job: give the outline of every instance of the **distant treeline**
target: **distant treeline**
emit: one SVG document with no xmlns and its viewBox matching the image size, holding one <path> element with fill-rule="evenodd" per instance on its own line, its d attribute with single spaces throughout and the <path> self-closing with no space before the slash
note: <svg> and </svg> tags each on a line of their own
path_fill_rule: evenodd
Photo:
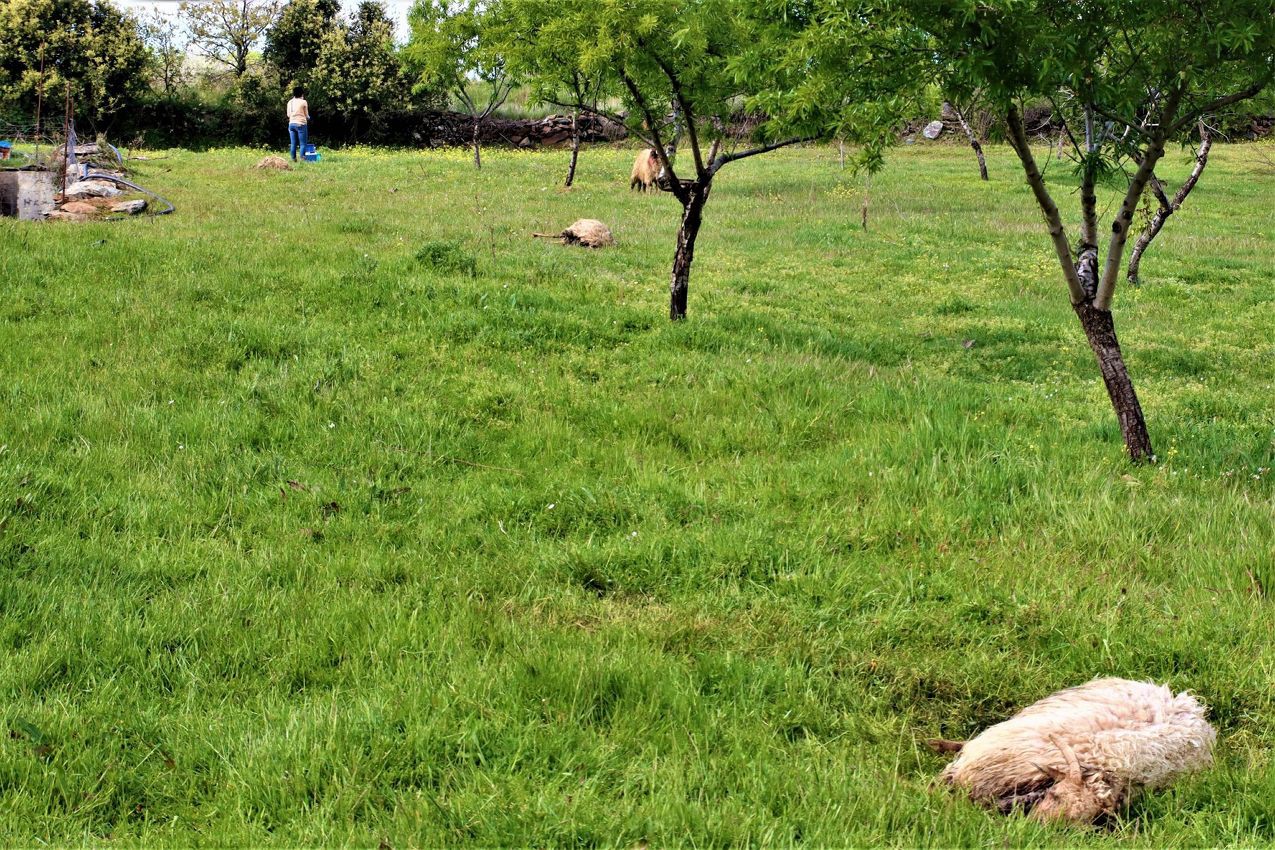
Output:
<svg viewBox="0 0 1275 850">
<path fill-rule="evenodd" d="M 339 0 L 293 0 L 282 5 L 268 0 L 214 0 L 181 6 L 179 14 L 135 16 L 104 0 L 0 0 L 0 122 L 32 127 L 39 112 L 45 133 L 59 135 L 69 92 L 80 136 L 102 133 L 125 142 L 140 137 L 152 145 L 262 144 L 280 141 L 284 104 L 295 85 L 304 87 L 312 110 L 314 135 L 326 143 L 428 144 L 435 111 L 446 106 L 446 95 L 414 82 L 393 39 L 393 22 L 379 2 L 362 2 L 349 16 L 342 16 Z"/>
<path fill-rule="evenodd" d="M 0 124 L 32 128 L 38 113 L 46 135 L 60 135 L 68 92 L 81 137 L 102 134 L 124 143 L 138 140 L 153 146 L 267 145 L 283 143 L 283 106 L 296 85 L 304 88 L 312 111 L 311 137 L 322 144 L 457 145 L 480 135 L 484 143 L 541 143 L 534 128 L 498 126 L 496 107 L 517 102 L 528 112 L 532 88 L 517 86 L 505 56 L 489 52 L 459 59 L 453 53 L 470 51 L 465 15 L 448 15 L 433 2 L 421 2 L 413 13 L 413 39 L 405 46 L 394 43 L 394 23 L 380 2 L 365 0 L 345 16 L 338 0 L 208 0 L 180 5 L 178 15 L 132 15 L 107 0 L 0 0 Z M 1238 140 L 1269 136 L 1275 123 L 1275 96 L 1268 93 L 1216 118 L 1219 138 Z M 1023 116 L 1029 132 L 1052 137 L 1062 128 L 1047 103 L 1027 107 Z M 999 140 L 1004 132 L 994 116 L 973 111 L 969 116 L 978 136 Z M 584 132 L 586 141 L 623 135 L 611 127 Z M 940 98 L 935 94 L 932 115 L 917 115 L 918 127 L 936 117 Z M 473 90 L 493 86 L 486 109 Z M 607 93 L 584 88 L 576 95 L 596 100 Z M 446 112 L 450 100 L 470 110 L 468 115 Z M 535 99 L 541 115 L 553 100 Z"/>
</svg>

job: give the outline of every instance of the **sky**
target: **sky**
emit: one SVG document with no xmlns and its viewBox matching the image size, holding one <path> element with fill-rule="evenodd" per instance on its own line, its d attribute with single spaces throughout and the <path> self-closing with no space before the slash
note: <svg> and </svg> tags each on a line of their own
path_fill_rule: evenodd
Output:
<svg viewBox="0 0 1275 850">
<path fill-rule="evenodd" d="M 116 4 L 131 11 L 142 14 L 151 9 L 158 9 L 165 14 L 176 15 L 178 7 L 178 0 L 113 0 Z M 407 20 L 407 14 L 411 4 L 411 0 L 381 0 L 389 11 L 396 24 L 396 40 L 405 41 L 408 35 Z M 343 7 L 348 11 L 353 9 L 357 4 L 357 0 L 342 0 Z"/>
</svg>

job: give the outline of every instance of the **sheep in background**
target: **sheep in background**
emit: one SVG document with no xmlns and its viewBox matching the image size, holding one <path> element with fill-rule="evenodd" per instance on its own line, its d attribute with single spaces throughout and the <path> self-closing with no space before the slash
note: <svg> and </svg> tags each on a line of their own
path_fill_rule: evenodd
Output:
<svg viewBox="0 0 1275 850">
<path fill-rule="evenodd" d="M 1087 824 L 1115 811 L 1143 790 L 1167 786 L 1178 774 L 1209 766 L 1216 734 L 1205 718 L 1206 708 L 1187 692 L 1174 695 L 1168 687 L 1110 677 L 1054 693 L 964 743 L 930 741 L 935 750 L 961 753 L 940 775 L 945 783 L 965 789 L 975 801 L 998 807 L 1004 814 L 1021 807 L 1041 821 L 1061 820 Z"/>
<path fill-rule="evenodd" d="M 648 148 L 640 152 L 635 160 L 631 174 L 630 190 L 637 189 L 644 192 L 657 188 L 657 178 L 661 170 L 661 166 L 658 155 L 654 149 Z"/>
</svg>

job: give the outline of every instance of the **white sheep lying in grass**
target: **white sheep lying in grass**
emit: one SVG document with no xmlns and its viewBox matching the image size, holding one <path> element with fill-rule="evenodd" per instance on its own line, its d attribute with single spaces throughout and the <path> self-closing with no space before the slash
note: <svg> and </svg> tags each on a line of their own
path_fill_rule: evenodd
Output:
<svg viewBox="0 0 1275 850">
<path fill-rule="evenodd" d="M 930 744 L 940 751 L 959 751 L 960 755 L 942 772 L 942 781 L 967 790 L 972 798 L 1007 813 L 1016 808 L 1028 810 L 1035 819 L 1090 823 L 1115 811 L 1142 790 L 1163 787 L 1181 773 L 1210 765 L 1216 733 L 1205 718 L 1206 708 L 1187 692 L 1175 695 L 1166 686 L 1109 677 L 1051 694 L 965 743 L 934 741 Z"/>
</svg>

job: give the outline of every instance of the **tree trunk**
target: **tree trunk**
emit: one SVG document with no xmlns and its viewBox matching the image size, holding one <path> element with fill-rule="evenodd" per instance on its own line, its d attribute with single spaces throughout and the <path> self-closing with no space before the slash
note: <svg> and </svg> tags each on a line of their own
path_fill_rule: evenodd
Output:
<svg viewBox="0 0 1275 850">
<path fill-rule="evenodd" d="M 683 215 L 677 237 L 677 245 L 673 263 L 670 293 L 670 319 L 676 321 L 685 319 L 687 312 L 688 286 L 696 238 L 702 222 L 702 214 L 711 186 L 711 182 L 701 183 L 697 181 L 689 186 L 689 193 L 685 202 Z"/>
<path fill-rule="evenodd" d="M 1115 331 L 1112 315 L 1109 311 L 1097 309 L 1087 302 L 1073 305 L 1099 366 L 1110 399 L 1117 417 L 1128 454 L 1135 463 L 1154 459 L 1149 433 L 1139 401 L 1127 369 Z"/>
<path fill-rule="evenodd" d="M 1193 170 L 1171 201 L 1165 196 L 1162 185 L 1154 175 L 1149 182 L 1155 193 L 1160 205 L 1156 213 L 1137 239 L 1127 267 L 1127 278 L 1132 285 L 1138 286 L 1140 261 L 1146 249 L 1162 229 L 1168 217 L 1178 210 L 1198 181 L 1207 163 L 1212 142 L 1211 135 L 1202 122 L 1200 127 L 1201 143 L 1196 156 Z"/>
<path fill-rule="evenodd" d="M 565 182 L 565 187 L 572 187 L 577 165 L 578 155 L 580 147 L 580 136 L 578 128 L 578 111 L 573 111 L 571 129 L 572 136 L 571 153 L 568 171 Z"/>
<path fill-rule="evenodd" d="M 473 129 L 472 143 L 474 154 L 474 164 L 476 169 L 481 169 L 480 142 L 480 121 L 475 121 Z"/>
<path fill-rule="evenodd" d="M 1050 195 L 1033 156 L 1018 111 L 1011 107 L 1006 113 L 1009 141 L 1022 162 L 1026 176 L 1045 218 L 1071 296 L 1072 304 L 1097 361 L 1130 458 L 1136 462 L 1153 460 L 1154 456 L 1143 413 L 1122 355 L 1109 308 L 1096 306 L 1101 292 L 1096 234 L 1096 216 L 1090 216 L 1092 190 L 1089 185 L 1091 170 L 1082 177 L 1082 204 L 1084 215 L 1081 252 L 1074 262 L 1057 206 Z M 1129 194 L 1114 227 L 1113 243 L 1120 238 Z M 1141 191 L 1136 181 L 1146 179 L 1147 170 L 1141 167 L 1128 194 Z M 1149 155 L 1154 158 L 1160 145 L 1154 143 Z M 1119 251 L 1121 245 L 1113 244 L 1112 250 Z"/>
<path fill-rule="evenodd" d="M 952 109 L 972 148 L 976 155 L 979 166 L 980 178 L 984 181 L 988 181 L 989 178 L 984 153 L 980 143 L 977 137 L 961 112 L 953 103 Z"/>
<path fill-rule="evenodd" d="M 1160 201 L 1160 205 L 1150 221 L 1138 237 L 1128 263 L 1126 275 L 1131 285 L 1139 286 L 1140 261 L 1146 249 L 1163 227 L 1168 217 L 1172 215 L 1175 209 L 1163 195 L 1163 190 L 1160 185 L 1158 179 L 1153 177 L 1151 183 Z"/>
</svg>

